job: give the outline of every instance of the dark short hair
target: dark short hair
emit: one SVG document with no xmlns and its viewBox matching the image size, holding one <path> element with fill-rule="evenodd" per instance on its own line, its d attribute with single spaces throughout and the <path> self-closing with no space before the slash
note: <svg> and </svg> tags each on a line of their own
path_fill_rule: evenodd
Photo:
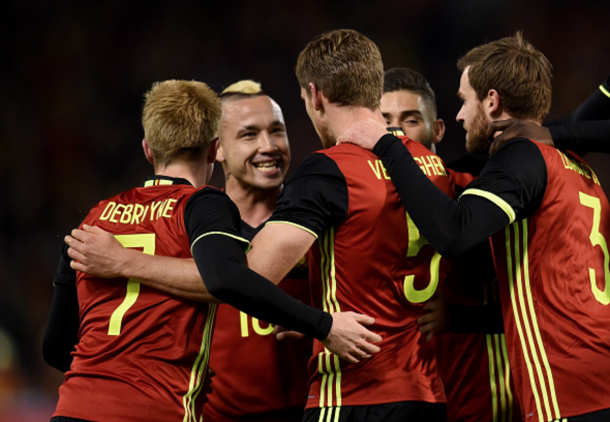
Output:
<svg viewBox="0 0 610 422">
<path fill-rule="evenodd" d="M 383 91 L 386 93 L 404 90 L 410 91 L 422 97 L 433 110 L 436 115 L 436 105 L 435 94 L 428 82 L 421 73 L 409 68 L 398 67 L 387 70 L 384 75 L 384 84 Z"/>
</svg>

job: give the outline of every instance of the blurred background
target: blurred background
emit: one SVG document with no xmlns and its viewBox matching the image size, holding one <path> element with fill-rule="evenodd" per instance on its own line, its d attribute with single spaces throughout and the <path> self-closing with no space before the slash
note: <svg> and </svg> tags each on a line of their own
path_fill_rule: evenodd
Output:
<svg viewBox="0 0 610 422">
<path fill-rule="evenodd" d="M 401 66 L 414 68 L 426 76 L 437 95 L 439 114 L 447 124 L 447 133 L 437 152 L 448 162 L 464 156 L 464 130 L 454 120 L 460 104 L 455 95 L 460 81 L 455 61 L 474 46 L 524 30 L 524 36 L 548 56 L 554 67 L 554 97 L 549 120 L 564 117 L 610 76 L 610 32 L 607 19 L 610 6 L 607 0 L 494 0 L 427 0 L 394 2 L 350 1 L 209 1 L 111 0 L 103 2 L 0 0 L 0 174 L 4 193 L 0 202 L 0 421 L 47 421 L 53 411 L 63 374 L 43 364 L 40 347 L 52 294 L 52 281 L 64 237 L 98 200 L 138 185 L 152 171 L 141 150 L 142 131 L 139 118 L 144 94 L 155 81 L 167 79 L 194 79 L 206 82 L 217 91 L 244 77 L 256 80 L 283 107 L 293 154 L 291 174 L 305 155 L 321 147 L 301 101 L 294 68 L 299 51 L 315 36 L 330 29 L 353 28 L 370 37 L 380 47 L 386 68 Z M 587 158 L 606 187 L 610 186 L 610 169 L 604 156 L 590 154 Z M 212 183 L 222 187 L 221 168 L 217 165 Z"/>
</svg>

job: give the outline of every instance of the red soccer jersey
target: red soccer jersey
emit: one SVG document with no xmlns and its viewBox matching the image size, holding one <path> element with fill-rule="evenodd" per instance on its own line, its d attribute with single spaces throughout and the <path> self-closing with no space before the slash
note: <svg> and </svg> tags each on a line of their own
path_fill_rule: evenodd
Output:
<svg viewBox="0 0 610 422">
<path fill-rule="evenodd" d="M 492 238 L 493 252 L 500 288 L 507 344 L 516 385 L 525 421 L 551 421 L 610 408 L 610 306 L 610 279 L 607 241 L 610 237 L 610 207 L 593 171 L 577 156 L 536 143 L 546 164 L 548 179 L 544 195 L 539 206 L 533 214 L 508 226 Z M 501 197 L 491 194 L 489 198 L 511 212 Z"/>
<path fill-rule="evenodd" d="M 205 421 L 228 422 L 238 420 L 269 422 L 275 421 L 290 422 L 301 421 L 306 400 L 308 376 L 307 365 L 312 352 L 312 339 L 277 341 L 272 333 L 273 327 L 269 324 L 247 315 L 228 305 L 222 304 L 218 307 L 216 326 L 212 344 L 210 366 L 216 373 L 212 380 L 213 391 L 208 396 L 208 402 L 204 406 Z M 278 285 L 286 292 L 305 303 L 310 303 L 310 297 L 307 264 L 305 259 Z"/>
<path fill-rule="evenodd" d="M 445 276 L 445 261 L 430 247 L 406 214 L 394 187 L 380 160 L 372 153 L 350 144 L 342 144 L 308 156 L 285 187 L 278 201 L 278 208 L 269 223 L 295 224 L 319 236 L 310 253 L 310 276 L 312 284 L 312 299 L 315 306 L 330 312 L 353 311 L 375 317 L 375 324 L 367 328 L 382 335 L 381 352 L 356 364 L 350 364 L 327 351 L 320 342 L 314 340 L 314 354 L 309 363 L 310 384 L 307 408 L 382 404 L 403 401 L 446 402 L 442 384 L 432 349 L 418 328 L 417 320 L 423 312 L 422 303 L 431 297 Z M 449 195 L 454 196 L 452 186 L 441 159 L 419 144 L 404 137 L 403 141 L 419 163 L 423 172 Z"/>
<path fill-rule="evenodd" d="M 432 343 L 437 359 L 447 398 L 447 422 L 517 422 L 522 420 L 511 372 L 505 338 L 504 334 L 485 334 L 443 333 L 433 338 Z M 461 292 L 456 294 L 454 289 L 445 288 L 445 298 L 449 302 L 473 306 L 486 304 L 489 300 L 498 301 L 496 282 L 477 285 L 480 290 L 464 299 Z M 473 284 L 471 278 L 460 280 L 460 290 Z"/>
<path fill-rule="evenodd" d="M 513 383 L 504 334 L 487 334 L 443 333 L 432 338 L 432 343 L 437 359 L 447 398 L 447 422 L 521 422 L 521 414 Z M 443 286 L 446 302 L 469 306 L 479 306 L 500 300 L 495 276 L 495 272 L 489 242 L 488 241 L 453 261 L 452 275 Z M 463 191 L 475 178 L 472 174 L 448 170 L 457 190 Z"/>
<path fill-rule="evenodd" d="M 216 306 L 179 299 L 125 278 L 103 280 L 78 272 L 77 285 L 80 313 L 79 342 L 73 355 L 73 362 L 59 391 L 60 397 L 55 415 L 90 420 L 113 421 L 200 421 L 202 389 L 208 363 L 211 337 Z M 113 233 L 124 246 L 139 249 L 149 254 L 183 257 L 190 257 L 190 242 L 185 228 L 184 213 L 186 202 L 197 189 L 187 184 L 171 184 L 183 180 L 158 177 L 148 181 L 145 187 L 133 189 L 101 202 L 91 210 L 83 223 L 100 227 Z"/>
</svg>

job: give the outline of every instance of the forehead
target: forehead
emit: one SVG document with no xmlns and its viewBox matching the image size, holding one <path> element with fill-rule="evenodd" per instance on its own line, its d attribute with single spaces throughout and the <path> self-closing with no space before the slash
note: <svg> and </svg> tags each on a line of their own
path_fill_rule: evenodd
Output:
<svg viewBox="0 0 610 422">
<path fill-rule="evenodd" d="M 415 110 L 422 112 L 425 110 L 425 102 L 422 96 L 411 91 L 405 90 L 400 90 L 398 91 L 384 93 L 381 99 L 380 106 L 382 113 L 388 113 Z"/>
<path fill-rule="evenodd" d="M 462 73 L 462 74 L 460 78 L 460 85 L 459 90 L 458 92 L 463 96 L 471 95 L 475 94 L 475 92 L 471 85 L 470 85 L 468 73 L 469 67 L 466 67 Z"/>
<path fill-rule="evenodd" d="M 252 125 L 266 125 L 277 121 L 284 123 L 283 114 L 278 104 L 268 96 L 263 95 L 251 98 L 230 99 L 223 103 L 221 120 L 224 125 L 237 125 L 241 126 Z"/>
</svg>

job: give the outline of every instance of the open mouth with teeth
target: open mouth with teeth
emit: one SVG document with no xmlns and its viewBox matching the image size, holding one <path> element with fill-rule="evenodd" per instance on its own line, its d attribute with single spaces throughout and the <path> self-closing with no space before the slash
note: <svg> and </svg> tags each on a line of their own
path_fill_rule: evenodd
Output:
<svg viewBox="0 0 610 422">
<path fill-rule="evenodd" d="M 279 169 L 279 165 L 277 160 L 273 160 L 275 161 L 270 161 L 261 163 L 257 163 L 253 165 L 260 171 L 265 172 L 273 172 L 278 170 Z"/>
</svg>

